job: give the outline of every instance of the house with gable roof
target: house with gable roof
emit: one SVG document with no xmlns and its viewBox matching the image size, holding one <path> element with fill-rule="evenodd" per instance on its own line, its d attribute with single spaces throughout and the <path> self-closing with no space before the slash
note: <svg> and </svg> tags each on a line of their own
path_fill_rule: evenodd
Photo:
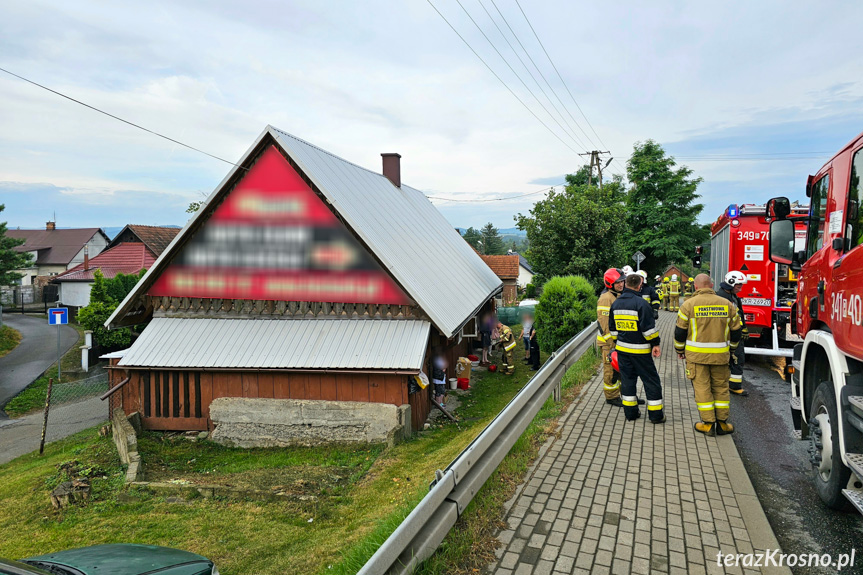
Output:
<svg viewBox="0 0 863 575">
<path fill-rule="evenodd" d="M 269 125 L 158 258 L 105 324 L 108 328 L 148 324 L 129 350 L 111 356 L 112 407 L 140 413 L 144 428 L 171 430 L 227 430 L 238 418 L 272 434 L 277 411 L 297 408 L 296 415 L 338 407 L 340 420 L 356 422 L 355 430 L 368 428 L 368 409 L 379 407 L 379 413 L 410 414 L 404 427 L 421 428 L 430 410 L 429 392 L 419 372 L 429 373 L 434 352 L 449 357 L 449 378 L 456 358 L 470 353 L 478 314 L 492 311 L 494 297 L 502 291 L 501 281 L 419 190 L 402 183 L 399 154 L 383 154 L 383 174 L 363 168 Z"/>
</svg>

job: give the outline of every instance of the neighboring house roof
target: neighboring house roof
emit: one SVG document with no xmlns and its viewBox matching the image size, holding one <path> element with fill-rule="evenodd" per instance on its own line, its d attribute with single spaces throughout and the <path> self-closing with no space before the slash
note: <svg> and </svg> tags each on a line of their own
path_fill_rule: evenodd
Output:
<svg viewBox="0 0 863 575">
<path fill-rule="evenodd" d="M 520 254 L 517 254 L 519 259 L 519 265 L 527 270 L 528 272 L 533 273 L 532 267 L 524 256 Z"/>
<path fill-rule="evenodd" d="M 13 238 L 24 239 L 25 243 L 13 249 L 18 252 L 38 252 L 34 265 L 68 265 L 72 260 L 96 234 L 101 234 L 107 243 L 109 239 L 105 233 L 99 228 L 80 228 L 78 229 L 54 229 L 20 230 L 22 229 L 7 230 L 6 235 Z"/>
<path fill-rule="evenodd" d="M 512 255 L 481 255 L 480 257 L 497 276 L 502 279 L 517 279 L 519 271 L 519 256 L 514 254 Z"/>
<path fill-rule="evenodd" d="M 243 157 L 207 199 L 203 208 L 196 212 L 144 278 L 119 306 L 105 325 L 114 325 L 137 306 L 136 298 L 145 293 L 170 261 L 172 252 L 180 247 L 206 220 L 211 211 L 208 206 L 217 206 L 236 180 L 238 170 L 245 168 L 270 140 L 282 149 L 309 181 L 385 269 L 428 316 L 439 330 L 449 336 L 454 335 L 502 285 L 498 279 L 442 215 L 420 191 L 404 184 L 399 188 L 383 175 L 358 166 L 278 129 L 268 125 Z"/>
<path fill-rule="evenodd" d="M 270 369 L 325 369 L 398 370 L 420 372 L 430 332 L 430 322 L 419 320 L 344 319 L 303 319 L 289 320 L 267 319 L 226 319 L 154 318 L 136 341 L 124 354 L 118 365 L 124 367 Z"/>
<path fill-rule="evenodd" d="M 149 269 L 154 263 L 157 257 L 142 243 L 125 242 L 104 251 L 89 260 L 88 269 L 84 269 L 83 263 L 76 266 L 54 278 L 54 282 L 71 281 L 81 281 L 90 282 L 94 280 L 94 271 L 99 268 L 105 278 L 114 278 L 118 273 L 131 274 L 136 274 L 143 269 Z"/>
<path fill-rule="evenodd" d="M 119 233 L 111 243 L 110 248 L 117 244 L 118 239 L 122 237 L 127 230 L 132 233 L 158 257 L 162 254 L 174 238 L 182 229 L 178 227 L 171 227 L 140 225 L 129 224 Z"/>
</svg>

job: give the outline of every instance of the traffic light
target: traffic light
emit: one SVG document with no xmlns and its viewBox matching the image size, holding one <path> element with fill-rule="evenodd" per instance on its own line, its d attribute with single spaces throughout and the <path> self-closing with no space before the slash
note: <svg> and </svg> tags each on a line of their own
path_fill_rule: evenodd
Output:
<svg viewBox="0 0 863 575">
<path fill-rule="evenodd" d="M 696 245 L 695 248 L 695 254 L 692 259 L 692 263 L 695 268 L 700 268 L 702 264 L 703 245 Z"/>
</svg>

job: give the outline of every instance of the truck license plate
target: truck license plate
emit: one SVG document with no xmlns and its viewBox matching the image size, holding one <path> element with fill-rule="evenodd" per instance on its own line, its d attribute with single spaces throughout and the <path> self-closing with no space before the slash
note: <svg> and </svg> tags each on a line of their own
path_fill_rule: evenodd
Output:
<svg viewBox="0 0 863 575">
<path fill-rule="evenodd" d="M 768 298 L 742 298 L 741 301 L 743 305 L 756 306 L 764 306 L 768 307 L 772 306 L 772 301 Z"/>
</svg>

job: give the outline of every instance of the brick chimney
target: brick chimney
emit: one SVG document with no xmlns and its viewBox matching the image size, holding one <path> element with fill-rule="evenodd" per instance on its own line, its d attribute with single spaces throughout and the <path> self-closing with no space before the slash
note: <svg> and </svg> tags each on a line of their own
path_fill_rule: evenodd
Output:
<svg viewBox="0 0 863 575">
<path fill-rule="evenodd" d="M 83 266 L 84 270 L 89 270 L 89 254 L 88 245 L 84 245 L 84 257 Z"/>
<path fill-rule="evenodd" d="M 389 179 L 396 187 L 401 187 L 400 162 L 401 155 L 397 153 L 382 153 L 383 175 Z"/>
<path fill-rule="evenodd" d="M 55 230 L 56 226 L 56 223 L 52 221 L 48 221 L 50 222 L 46 222 L 46 230 Z"/>
</svg>

